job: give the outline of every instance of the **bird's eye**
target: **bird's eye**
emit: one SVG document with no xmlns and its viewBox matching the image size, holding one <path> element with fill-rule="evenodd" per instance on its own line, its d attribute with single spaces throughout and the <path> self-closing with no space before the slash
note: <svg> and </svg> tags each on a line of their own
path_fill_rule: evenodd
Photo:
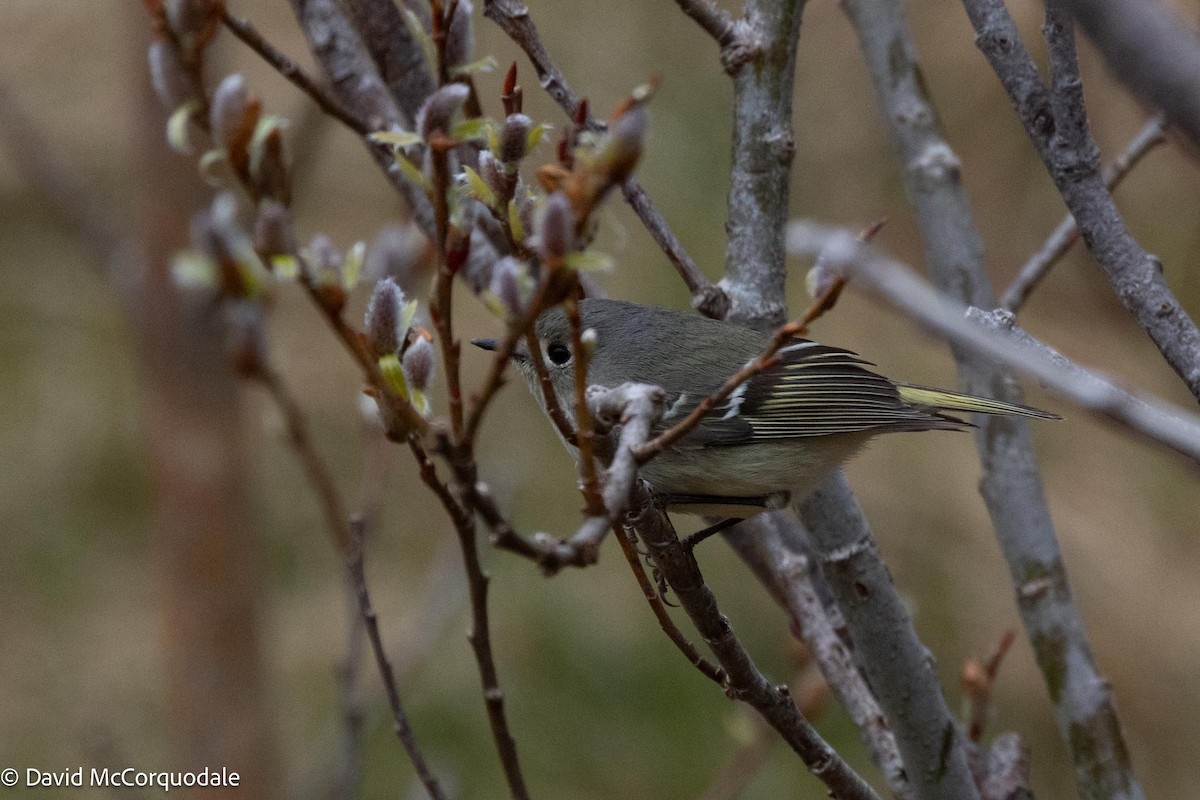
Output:
<svg viewBox="0 0 1200 800">
<path fill-rule="evenodd" d="M 560 343 L 553 343 L 548 346 L 547 350 L 547 354 L 550 360 L 556 365 L 564 365 L 571 359 L 572 355 L 570 349 L 566 346 Z"/>
</svg>

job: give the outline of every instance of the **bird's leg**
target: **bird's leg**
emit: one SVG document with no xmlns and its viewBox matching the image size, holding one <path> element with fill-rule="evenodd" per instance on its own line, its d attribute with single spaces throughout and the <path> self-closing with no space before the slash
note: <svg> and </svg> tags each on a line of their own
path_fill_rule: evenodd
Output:
<svg viewBox="0 0 1200 800">
<path fill-rule="evenodd" d="M 694 533 L 684 538 L 681 543 L 686 549 L 690 551 L 701 542 L 715 534 L 725 530 L 742 521 L 743 517 L 730 517 L 721 520 L 712 525 Z"/>
</svg>

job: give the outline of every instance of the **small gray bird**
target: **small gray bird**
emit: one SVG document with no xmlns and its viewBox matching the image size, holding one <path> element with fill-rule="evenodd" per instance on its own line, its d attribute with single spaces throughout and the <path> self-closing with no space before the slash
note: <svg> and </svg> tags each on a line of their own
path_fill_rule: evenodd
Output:
<svg viewBox="0 0 1200 800">
<path fill-rule="evenodd" d="M 751 378 L 708 414 L 695 429 L 646 463 L 639 472 L 674 511 L 741 518 L 807 495 L 831 471 L 856 453 L 875 435 L 896 431 L 965 430 L 970 424 L 943 411 L 974 412 L 1051 419 L 1058 417 L 1035 409 L 974 396 L 894 382 L 867 369 L 872 365 L 849 351 L 798 338 L 778 351 L 779 362 Z M 706 397 L 766 348 L 769 338 L 750 329 L 687 313 L 608 299 L 585 299 L 579 304 L 583 328 L 595 331 L 596 341 L 588 363 L 588 384 L 614 387 L 629 381 L 659 385 L 666 393 L 664 414 L 654 434 L 680 422 Z M 569 321 L 558 307 L 540 316 L 533 327 L 559 404 L 574 424 L 574 365 Z M 526 345 L 522 341 L 511 356 L 544 410 L 545 404 Z M 496 339 L 477 339 L 472 344 L 494 351 Z M 603 460 L 606 442 L 599 442 L 596 453 Z"/>
</svg>

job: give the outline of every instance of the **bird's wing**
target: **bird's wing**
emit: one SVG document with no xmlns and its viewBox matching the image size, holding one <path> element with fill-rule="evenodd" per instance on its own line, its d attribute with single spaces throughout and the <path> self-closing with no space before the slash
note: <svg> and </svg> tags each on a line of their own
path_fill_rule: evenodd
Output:
<svg viewBox="0 0 1200 800">
<path fill-rule="evenodd" d="M 969 424 L 939 413 L 928 406 L 907 403 L 894 383 L 866 368 L 872 365 L 849 351 L 802 339 L 779 350 L 779 362 L 748 380 L 702 419 L 697 428 L 680 442 L 681 447 L 732 444 L 857 432 L 871 429 L 904 430 L 961 429 Z M 703 395 L 675 393 L 667 398 L 668 407 L 661 424 L 664 429 L 682 420 L 704 399 Z"/>
</svg>

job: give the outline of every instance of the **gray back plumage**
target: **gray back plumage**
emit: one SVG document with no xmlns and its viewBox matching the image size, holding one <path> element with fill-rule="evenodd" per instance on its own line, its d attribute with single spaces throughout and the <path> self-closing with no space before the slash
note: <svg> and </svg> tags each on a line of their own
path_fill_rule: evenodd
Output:
<svg viewBox="0 0 1200 800">
<path fill-rule="evenodd" d="M 849 351 L 798 338 L 780 351 L 776 364 L 752 378 L 704 418 L 700 425 L 679 444 L 685 447 L 744 444 L 752 442 L 840 434 L 876 429 L 881 431 L 961 429 L 968 424 L 928 406 L 905 403 L 895 383 L 867 369 L 870 364 Z M 666 413 L 659 428 L 669 427 L 685 417 L 732 374 L 763 351 L 769 340 L 753 330 L 691 314 L 607 299 L 585 299 L 580 304 L 582 325 L 596 332 L 597 341 L 589 363 L 588 383 L 613 386 L 626 382 L 643 382 L 660 385 L 666 392 Z M 562 309 L 554 309 L 538 319 L 534 332 L 543 343 L 570 346 L 570 325 Z M 569 371 L 553 376 L 560 393 L 570 397 Z"/>
</svg>

